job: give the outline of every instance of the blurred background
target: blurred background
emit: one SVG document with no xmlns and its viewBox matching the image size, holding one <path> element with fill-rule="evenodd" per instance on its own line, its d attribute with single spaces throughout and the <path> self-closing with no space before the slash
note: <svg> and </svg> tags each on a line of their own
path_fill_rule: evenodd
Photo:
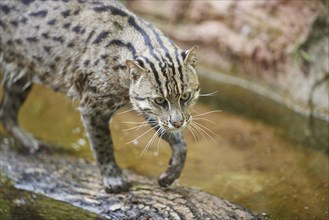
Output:
<svg viewBox="0 0 329 220">
<path fill-rule="evenodd" d="M 199 45 L 198 64 L 198 71 L 201 83 L 202 93 L 213 95 L 201 97 L 195 109 L 195 114 L 203 114 L 199 131 L 194 130 L 194 134 L 187 129 L 188 156 L 183 173 L 179 181 L 181 185 L 200 189 L 276 219 L 329 219 L 329 164 L 328 160 L 329 146 L 329 35 L 328 31 L 329 19 L 329 1 L 277 0 L 261 1 L 257 0 L 179 1 L 140 1 L 123 1 L 129 9 L 159 28 L 183 49 L 188 49 L 194 45 Z M 93 161 L 93 157 L 78 114 L 73 105 L 61 95 L 37 85 L 21 111 L 20 119 L 23 127 L 37 136 L 53 144 L 55 149 Z M 148 129 L 130 129 L 134 126 L 125 122 L 143 121 L 133 112 L 124 113 L 124 108 L 114 119 L 111 125 L 119 164 L 140 174 L 156 177 L 165 170 L 171 151 L 165 142 L 154 140 L 148 152 L 139 159 L 140 154 L 154 134 L 148 134 L 126 145 Z M 1 142 L 9 142 L 13 141 L 1 131 Z"/>
</svg>

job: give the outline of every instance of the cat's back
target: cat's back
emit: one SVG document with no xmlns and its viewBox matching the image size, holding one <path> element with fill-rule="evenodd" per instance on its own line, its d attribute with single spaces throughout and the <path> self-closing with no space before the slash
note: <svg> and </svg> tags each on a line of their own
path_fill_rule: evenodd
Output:
<svg viewBox="0 0 329 220">
<path fill-rule="evenodd" d="M 11 52 L 24 53 L 25 57 L 34 56 L 44 57 L 53 52 L 52 50 L 63 51 L 77 50 L 81 47 L 82 37 L 87 30 L 82 25 L 82 21 L 87 27 L 89 20 L 93 20 L 91 14 L 88 15 L 90 3 L 79 3 L 76 1 L 42 1 L 26 0 L 16 1 L 6 0 L 0 2 L 1 12 L 0 22 L 1 36 L 1 51 L 11 53 Z M 34 53 L 35 49 L 39 54 Z"/>
<path fill-rule="evenodd" d="M 143 25 L 139 19 L 116 1 L 89 1 L 77 0 L 69 1 L 65 0 L 53 1 L 25 0 L 17 1 L 5 0 L 0 2 L 0 8 L 2 16 L 0 18 L 0 29 L 1 33 L 0 44 L 0 57 L 2 57 L 2 63 L 13 63 L 23 68 L 29 67 L 29 71 L 39 76 L 39 77 L 44 84 L 54 84 L 54 87 L 64 87 L 65 85 L 60 85 L 61 82 L 68 84 L 74 77 L 70 75 L 82 70 L 101 74 L 105 71 L 111 70 L 114 75 L 122 74 L 124 67 L 125 59 L 132 59 L 138 50 L 141 50 L 148 45 L 137 43 L 144 41 L 144 37 L 131 25 Z M 129 20 L 133 20 L 133 24 L 129 24 Z"/>
<path fill-rule="evenodd" d="M 91 40 L 96 42 L 101 40 L 100 36 L 96 39 L 97 35 L 102 31 L 108 34 L 120 37 L 120 30 L 126 30 L 127 22 L 124 18 L 129 11 L 116 1 L 94 1 L 74 0 L 70 1 L 66 0 L 41 1 L 37 0 L 4 0 L 0 2 L 0 8 L 1 14 L 0 18 L 1 42 L 2 49 L 13 47 L 17 48 L 32 47 L 33 43 L 38 43 L 44 46 L 62 46 L 73 47 L 72 40 L 78 46 Z"/>
</svg>

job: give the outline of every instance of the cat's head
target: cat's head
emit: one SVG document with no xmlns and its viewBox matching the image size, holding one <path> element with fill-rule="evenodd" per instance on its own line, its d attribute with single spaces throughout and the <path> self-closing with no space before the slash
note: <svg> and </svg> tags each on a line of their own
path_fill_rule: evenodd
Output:
<svg viewBox="0 0 329 220">
<path fill-rule="evenodd" d="M 126 64 L 130 74 L 130 100 L 134 109 L 141 113 L 152 123 L 158 127 L 162 131 L 174 132 L 179 131 L 186 127 L 191 120 L 191 108 L 196 102 L 199 96 L 200 90 L 197 74 L 195 69 L 197 60 L 196 54 L 199 47 L 195 46 L 189 50 L 182 52 L 177 49 L 175 52 L 163 54 L 163 50 L 154 50 L 147 56 L 140 56 L 133 60 L 127 60 Z"/>
</svg>

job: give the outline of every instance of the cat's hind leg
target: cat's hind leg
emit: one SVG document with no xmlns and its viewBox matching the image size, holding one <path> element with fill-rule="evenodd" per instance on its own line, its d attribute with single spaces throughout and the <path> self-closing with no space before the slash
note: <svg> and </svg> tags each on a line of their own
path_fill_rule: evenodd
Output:
<svg viewBox="0 0 329 220">
<path fill-rule="evenodd" d="M 20 72 L 5 72 L 3 79 L 3 96 L 1 101 L 0 110 L 0 121 L 4 129 L 16 139 L 24 148 L 24 150 L 27 150 L 31 153 L 38 151 L 42 144 L 36 140 L 29 134 L 20 127 L 18 121 L 18 114 L 20 109 L 27 97 L 32 88 L 32 84 L 29 79 L 28 75 L 21 71 Z"/>
</svg>

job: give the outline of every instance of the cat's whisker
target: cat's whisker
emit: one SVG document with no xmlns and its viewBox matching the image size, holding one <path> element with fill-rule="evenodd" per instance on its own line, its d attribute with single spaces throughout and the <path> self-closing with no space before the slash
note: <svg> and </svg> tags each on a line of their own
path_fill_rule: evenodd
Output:
<svg viewBox="0 0 329 220">
<path fill-rule="evenodd" d="M 137 129 L 139 129 L 147 125 L 148 122 L 149 124 L 150 120 L 149 118 L 148 120 L 144 121 L 136 126 L 134 127 L 122 130 L 123 131 L 127 131 Z"/>
<path fill-rule="evenodd" d="M 139 159 L 148 151 L 155 138 L 158 136 L 158 131 L 162 128 L 158 128 L 151 138 L 148 143 L 144 148 L 140 156 L 139 155 Z"/>
<path fill-rule="evenodd" d="M 194 116 L 194 117 L 201 116 L 209 114 L 214 113 L 222 112 L 222 110 L 212 110 L 214 111 L 210 111 L 203 113 L 195 115 Z"/>
<path fill-rule="evenodd" d="M 164 133 L 164 130 L 161 126 L 160 128 L 161 128 L 159 132 L 161 134 L 158 136 L 157 149 L 157 155 L 159 152 L 159 143 L 162 138 L 162 137 Z"/>
<path fill-rule="evenodd" d="M 129 109 L 125 111 L 117 113 L 119 115 L 123 114 L 134 111 L 136 109 L 130 108 L 132 109 Z"/>
<path fill-rule="evenodd" d="M 133 122 L 125 121 L 121 123 L 128 124 L 144 124 L 145 122 L 146 121 L 137 122 Z"/>
<path fill-rule="evenodd" d="M 193 122 L 205 129 L 209 132 L 213 134 L 215 136 L 219 136 L 210 129 L 198 122 L 195 121 Z"/>
<path fill-rule="evenodd" d="M 142 121 L 135 121 L 137 122 L 131 121 L 124 121 L 121 123 L 128 124 L 142 124 L 151 123 L 149 122 L 153 123 L 154 122 L 155 124 L 155 121 L 152 121 L 152 119 L 146 119 Z"/>
<path fill-rule="evenodd" d="M 191 126 L 189 126 L 187 127 L 193 136 L 195 141 L 196 143 L 197 141 L 197 140 L 196 136 L 193 131 Z"/>
<path fill-rule="evenodd" d="M 209 122 L 213 124 L 217 124 L 216 123 L 208 119 L 200 117 L 193 117 L 193 120 L 198 121 L 196 120 L 201 120 Z"/>
<path fill-rule="evenodd" d="M 195 124 L 191 123 L 190 126 L 191 124 L 191 128 L 195 129 L 195 130 L 208 144 L 208 140 L 205 136 Z"/>
<path fill-rule="evenodd" d="M 126 143 L 127 144 L 133 143 L 134 142 L 148 133 L 152 130 L 153 130 L 153 127 L 152 127 L 146 131 L 142 134 L 136 138 Z"/>
<path fill-rule="evenodd" d="M 205 132 L 203 131 L 202 130 L 200 127 L 195 124 L 193 124 L 193 126 L 195 129 L 204 140 L 208 143 L 209 143 L 209 141 L 207 137 L 205 136 Z"/>
<path fill-rule="evenodd" d="M 216 140 L 210 135 L 209 135 L 205 129 L 200 126 L 202 124 L 199 124 L 199 125 L 194 122 L 194 126 L 196 127 L 202 132 L 210 138 L 214 143 L 218 144 Z"/>
<path fill-rule="evenodd" d="M 147 125 L 145 122 L 144 124 L 142 124 L 135 126 L 131 128 L 124 129 L 121 131 L 129 131 L 139 129 Z"/>
<path fill-rule="evenodd" d="M 218 93 L 218 91 L 214 91 L 214 92 L 202 94 L 198 95 L 202 97 L 213 96 Z"/>
</svg>

